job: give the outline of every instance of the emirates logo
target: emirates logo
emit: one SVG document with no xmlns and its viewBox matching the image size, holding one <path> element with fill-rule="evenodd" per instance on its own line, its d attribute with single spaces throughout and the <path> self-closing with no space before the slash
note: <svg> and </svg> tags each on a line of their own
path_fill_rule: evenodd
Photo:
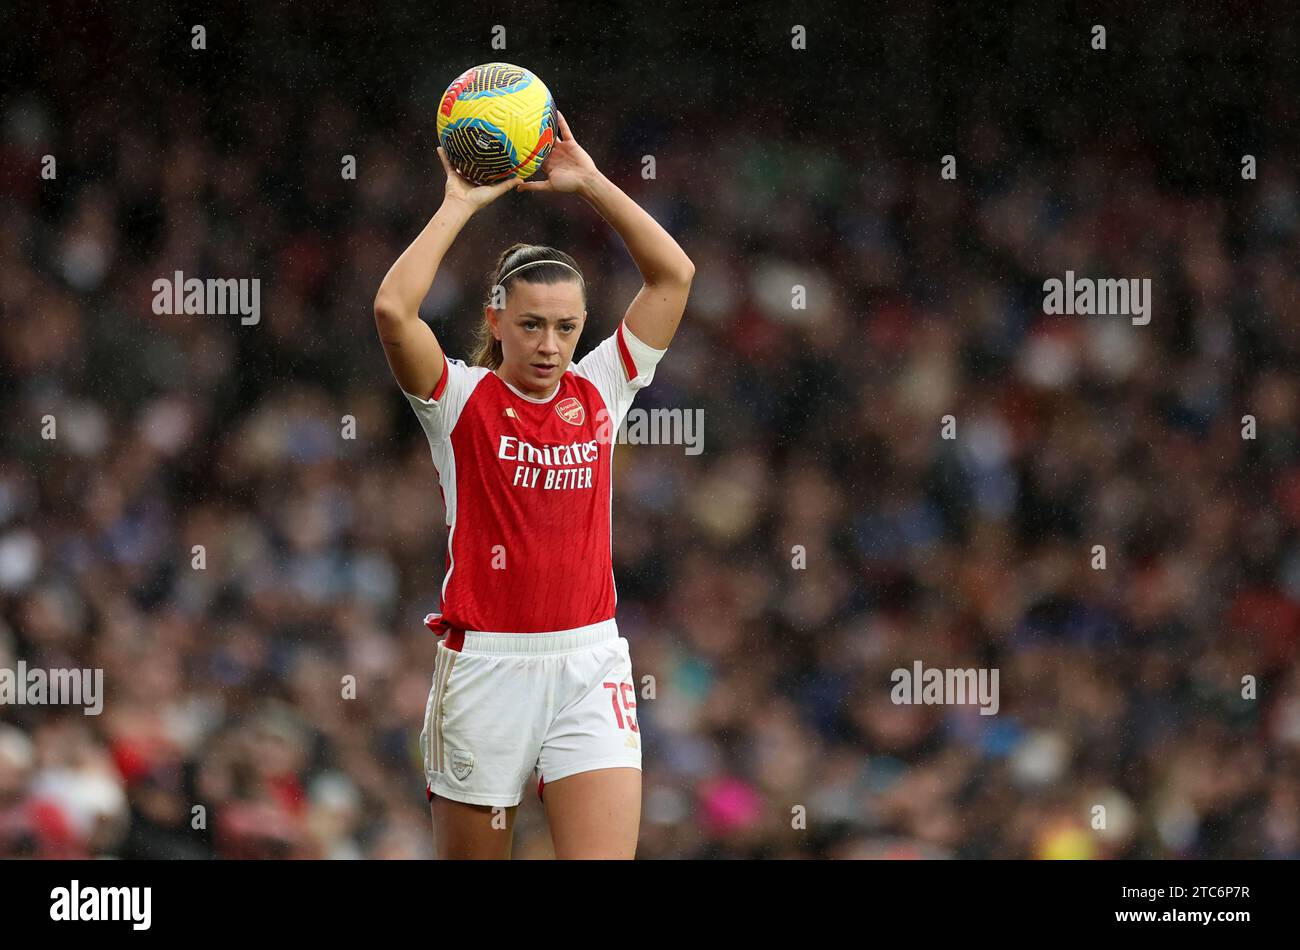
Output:
<svg viewBox="0 0 1300 950">
<path fill-rule="evenodd" d="M 575 426 L 580 426 L 585 418 L 585 409 L 576 397 L 567 397 L 556 404 L 556 412 L 563 421 Z"/>
</svg>

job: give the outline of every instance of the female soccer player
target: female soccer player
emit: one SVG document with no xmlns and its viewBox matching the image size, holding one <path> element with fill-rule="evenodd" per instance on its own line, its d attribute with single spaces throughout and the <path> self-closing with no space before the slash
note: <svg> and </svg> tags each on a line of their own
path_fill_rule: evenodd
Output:
<svg viewBox="0 0 1300 950">
<path fill-rule="evenodd" d="M 689 257 L 657 222 L 600 172 L 557 112 L 561 135 L 542 167 L 543 181 L 474 186 L 452 169 L 440 147 L 446 182 L 443 205 L 385 276 L 374 303 L 376 323 L 391 368 L 428 437 L 447 513 L 449 540 L 440 614 L 425 619 L 440 636 L 421 743 L 439 858 L 508 858 L 522 786 L 535 773 L 558 858 L 633 858 L 638 836 L 641 788 L 641 744 L 628 644 L 617 632 L 611 550 L 611 456 L 616 433 L 638 389 L 647 386 L 681 319 L 695 269 Z M 474 366 L 448 357 L 418 312 L 448 248 L 472 215 L 509 190 L 579 194 L 620 234 L 645 281 L 616 330 L 578 363 L 569 365 L 587 316 L 586 282 L 574 258 L 551 248 L 517 243 L 500 255 L 493 272 Z"/>
</svg>

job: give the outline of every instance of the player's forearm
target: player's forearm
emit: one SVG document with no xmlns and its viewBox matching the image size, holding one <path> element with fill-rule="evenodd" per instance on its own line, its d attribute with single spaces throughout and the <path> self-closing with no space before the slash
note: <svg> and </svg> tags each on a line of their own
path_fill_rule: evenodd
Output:
<svg viewBox="0 0 1300 950">
<path fill-rule="evenodd" d="M 660 282 L 690 282 L 695 270 L 693 263 L 676 241 L 654 218 L 616 185 L 598 172 L 579 193 L 584 197 L 621 236 L 646 284 L 654 284 Z"/>
<path fill-rule="evenodd" d="M 375 313 L 378 320 L 395 321 L 418 319 L 419 307 L 430 289 L 441 261 L 459 233 L 474 212 L 468 205 L 456 200 L 444 200 L 442 205 L 415 239 L 398 258 L 382 281 L 375 299 Z"/>
</svg>

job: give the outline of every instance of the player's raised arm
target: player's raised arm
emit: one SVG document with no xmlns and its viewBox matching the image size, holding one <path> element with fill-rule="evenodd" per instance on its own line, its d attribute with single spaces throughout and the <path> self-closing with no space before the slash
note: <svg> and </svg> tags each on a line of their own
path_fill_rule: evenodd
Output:
<svg viewBox="0 0 1300 950">
<path fill-rule="evenodd" d="M 643 278 L 643 286 L 627 310 L 625 318 L 628 328 L 639 339 L 655 349 L 666 348 L 674 335 L 684 311 L 695 269 L 692 261 L 667 231 L 647 212 L 599 171 L 590 157 L 576 142 L 562 114 L 557 113 L 562 138 L 556 142 L 541 168 L 549 177 L 544 181 L 522 183 L 520 191 L 576 192 L 587 200 L 618 233 L 623 240 Z"/>
<path fill-rule="evenodd" d="M 500 195 L 518 185 L 520 179 L 513 177 L 495 185 L 474 186 L 451 168 L 443 150 L 439 147 L 438 154 L 447 175 L 446 191 L 442 205 L 421 232 L 391 267 L 381 284 L 374 302 L 376 326 L 391 369 L 399 385 L 407 393 L 427 399 L 441 380 L 444 362 L 441 349 L 431 328 L 419 318 L 419 308 L 430 288 L 443 257 L 469 218 Z"/>
</svg>

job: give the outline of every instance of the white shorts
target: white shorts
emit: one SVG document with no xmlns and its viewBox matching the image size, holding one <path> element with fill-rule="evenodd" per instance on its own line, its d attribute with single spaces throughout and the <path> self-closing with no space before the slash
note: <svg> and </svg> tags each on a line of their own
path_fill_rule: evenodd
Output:
<svg viewBox="0 0 1300 950">
<path fill-rule="evenodd" d="M 436 795 L 464 803 L 508 807 L 520 804 L 524 782 L 535 772 L 541 798 L 544 784 L 581 772 L 610 767 L 641 767 L 641 738 L 636 717 L 636 697 L 628 646 L 612 619 L 585 627 L 549 633 L 512 634 L 466 631 L 461 651 L 450 649 L 445 638 L 438 641 L 435 669 L 420 740 L 429 798 Z"/>
</svg>

